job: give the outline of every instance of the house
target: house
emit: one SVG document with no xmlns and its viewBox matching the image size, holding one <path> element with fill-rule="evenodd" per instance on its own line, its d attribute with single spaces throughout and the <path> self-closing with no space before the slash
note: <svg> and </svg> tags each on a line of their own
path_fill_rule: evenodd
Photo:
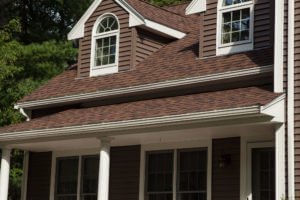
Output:
<svg viewBox="0 0 300 200">
<path fill-rule="evenodd" d="M 2 157 L 0 179 L 0 200 L 7 200 L 11 149 L 26 150 L 22 194 L 22 200 L 205 200 L 261 200 L 300 199 L 300 128 L 300 78 L 300 0 L 198 0 L 174 6 L 159 8 L 139 0 L 95 0 L 68 35 L 69 40 L 79 41 L 78 63 L 18 102 L 15 107 L 27 118 L 26 122 L 0 128 L 0 145 L 2 149 Z"/>
</svg>

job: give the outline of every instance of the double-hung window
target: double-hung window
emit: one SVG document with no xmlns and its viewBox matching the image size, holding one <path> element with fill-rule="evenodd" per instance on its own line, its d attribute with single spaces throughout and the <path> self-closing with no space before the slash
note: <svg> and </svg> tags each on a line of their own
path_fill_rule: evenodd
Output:
<svg viewBox="0 0 300 200">
<path fill-rule="evenodd" d="M 253 49 L 253 4 L 252 0 L 220 0 L 218 8 L 218 32 L 217 30 L 218 45 L 217 54 L 233 53 L 235 52 L 249 50 Z"/>
<path fill-rule="evenodd" d="M 58 158 L 56 164 L 56 173 L 55 196 L 55 200 L 97 200 L 98 180 L 99 160 L 99 156 L 78 156 L 76 157 L 66 157 Z"/>
<path fill-rule="evenodd" d="M 106 74 L 118 72 L 118 57 L 119 35 L 119 23 L 117 17 L 111 14 L 107 14 L 100 17 L 95 24 L 93 31 L 92 46 L 91 72 L 91 76 Z"/>
<path fill-rule="evenodd" d="M 165 151 L 146 152 L 146 172 L 145 195 L 145 200 L 171 200 L 175 199 L 182 200 L 207 200 L 207 149 L 203 148 L 199 149 L 184 149 Z"/>
</svg>

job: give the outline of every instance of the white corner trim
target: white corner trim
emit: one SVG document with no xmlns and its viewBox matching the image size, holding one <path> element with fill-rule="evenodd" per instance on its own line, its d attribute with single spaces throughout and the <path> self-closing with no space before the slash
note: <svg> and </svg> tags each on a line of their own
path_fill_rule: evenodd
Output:
<svg viewBox="0 0 300 200">
<path fill-rule="evenodd" d="M 284 42 L 284 1 L 282 0 L 275 0 L 275 20 L 274 27 L 275 25 L 274 38 L 275 36 L 274 43 L 274 92 L 278 93 L 282 93 L 283 91 L 283 79 L 284 75 L 283 70 L 284 58 L 283 60 Z"/>
<path fill-rule="evenodd" d="M 246 76 L 257 75 L 265 73 L 272 72 L 273 68 L 272 64 L 267 66 L 256 67 L 252 68 L 239 70 L 213 74 L 188 78 L 160 82 L 135 86 L 122 88 L 118 89 L 106 90 L 88 93 L 59 97 L 33 101 L 23 102 L 15 105 L 21 108 L 26 109 L 37 107 L 41 107 L 49 105 L 74 102 L 78 101 L 82 101 L 90 99 L 100 98 L 117 95 L 130 94 L 141 92 L 144 92 L 152 90 L 182 86 L 192 84 L 196 84 L 227 79 L 242 77 Z"/>
<path fill-rule="evenodd" d="M 295 63 L 294 65 L 295 59 L 294 49 L 295 47 L 295 0 L 289 0 L 288 3 L 288 64 L 287 68 L 288 72 L 287 83 L 287 126 L 288 148 L 288 186 L 289 190 L 288 199 L 295 200 L 295 134 L 294 136 L 295 121 L 294 117 L 295 113 L 294 108 L 295 110 L 294 103 L 295 96 L 294 92 L 295 88 L 294 82 L 295 80 L 294 73 Z M 280 2 L 280 0 L 276 0 L 278 1 Z"/>
<path fill-rule="evenodd" d="M 207 2 L 206 4 L 206 0 L 193 0 L 188 6 L 185 11 L 185 14 L 188 15 L 204 12 L 205 12 L 207 8 L 206 9 Z"/>
<path fill-rule="evenodd" d="M 186 35 L 187 34 L 182 32 L 169 27 L 158 23 L 147 19 L 145 19 L 144 22 L 145 22 L 145 26 L 157 31 L 168 35 L 175 38 L 180 39 L 181 39 L 186 36 Z"/>
<path fill-rule="evenodd" d="M 261 115 L 260 114 L 261 109 L 259 105 L 254 106 L 235 108 L 202 112 L 191 113 L 178 115 L 174 115 L 141 119 L 133 120 L 119 121 L 113 122 L 84 125 L 73 126 L 58 128 L 53 128 L 25 131 L 0 133 L 0 142 L 14 141 L 26 139 L 34 139 L 48 137 L 56 137 L 74 135 L 79 135 L 89 133 L 96 133 L 100 136 L 105 135 L 110 132 L 116 131 L 120 131 L 136 129 L 170 125 L 174 124 L 178 125 L 192 123 L 197 121 L 208 122 L 212 122 L 221 120 L 232 119 L 255 116 Z"/>
<path fill-rule="evenodd" d="M 84 33 L 85 23 L 94 12 L 97 8 L 102 2 L 104 0 L 94 0 L 94 1 L 91 5 L 78 22 L 69 33 L 68 36 L 68 40 L 73 40 L 84 37 Z M 134 21 L 129 21 L 129 26 L 140 25 L 144 24 L 144 19 L 142 15 L 141 15 L 126 2 L 127 1 L 121 0 L 115 0 L 121 7 L 129 13 L 129 19 L 133 20 Z"/>
<path fill-rule="evenodd" d="M 261 107 L 261 113 L 264 114 L 268 115 L 273 117 L 272 122 L 284 123 L 285 121 L 285 94 L 283 94 L 268 104 L 264 106 Z"/>
<path fill-rule="evenodd" d="M 159 143 L 144 145 L 141 146 L 140 160 L 139 193 L 139 200 L 144 200 L 145 194 L 145 178 L 146 170 L 145 172 L 146 166 L 146 152 L 150 151 L 154 151 L 173 150 L 174 152 L 174 157 L 173 161 L 174 165 L 173 169 L 173 200 L 177 199 L 176 196 L 176 183 L 174 180 L 176 180 L 177 174 L 176 168 L 177 164 L 177 158 L 176 154 L 179 149 L 200 148 L 207 148 L 207 200 L 211 200 L 212 192 L 211 183 L 212 185 L 212 141 L 213 140 L 210 139 L 206 140 L 199 140 L 179 142 L 169 142 Z"/>
</svg>

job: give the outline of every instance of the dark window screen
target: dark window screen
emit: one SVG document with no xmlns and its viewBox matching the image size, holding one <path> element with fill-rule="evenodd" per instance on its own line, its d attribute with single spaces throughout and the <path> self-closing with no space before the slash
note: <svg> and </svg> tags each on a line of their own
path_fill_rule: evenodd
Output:
<svg viewBox="0 0 300 200">
<path fill-rule="evenodd" d="M 274 200 L 275 198 L 275 153 L 274 148 L 262 148 L 260 149 L 253 149 L 252 152 L 252 190 L 253 200 Z"/>
</svg>

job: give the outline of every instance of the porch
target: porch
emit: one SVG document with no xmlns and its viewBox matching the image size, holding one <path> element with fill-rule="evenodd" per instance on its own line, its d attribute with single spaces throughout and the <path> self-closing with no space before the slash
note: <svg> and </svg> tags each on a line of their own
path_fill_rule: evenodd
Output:
<svg viewBox="0 0 300 200">
<path fill-rule="evenodd" d="M 92 200 L 96 199 L 107 200 L 131 199 L 136 200 L 163 200 L 180 199 L 184 200 L 251 199 L 262 199 L 266 200 L 281 199 L 284 195 L 285 178 L 284 171 L 284 150 L 280 126 L 276 123 L 244 123 L 240 120 L 232 120 L 233 124 L 224 123 L 211 127 L 200 127 L 195 124 L 187 126 L 173 126 L 157 128 L 145 131 L 136 130 L 134 134 L 123 134 L 111 136 L 87 137 L 70 139 L 66 138 L 49 141 L 29 141 L 25 143 L 17 143 L 7 146 L 3 153 L 1 171 L 1 191 L 5 190 L 5 184 L 9 167 L 9 149 L 13 148 L 25 150 L 30 153 L 26 154 L 24 182 L 23 186 L 22 199 L 32 200 L 37 199 L 64 200 Z M 2 199 L 7 199 L 2 194 Z"/>
<path fill-rule="evenodd" d="M 75 109 L 70 109 L 23 123 L 0 129 L 0 144 L 3 150 L 0 177 L 0 200 L 7 200 L 11 149 L 20 149 L 29 152 L 26 157 L 22 200 L 39 200 L 43 199 L 58 200 L 145 200 L 216 200 L 220 199 L 237 200 L 279 200 L 285 196 L 285 142 L 284 95 L 278 95 L 261 88 L 243 88 L 230 90 L 130 102 L 113 105 L 106 105 Z"/>
</svg>

